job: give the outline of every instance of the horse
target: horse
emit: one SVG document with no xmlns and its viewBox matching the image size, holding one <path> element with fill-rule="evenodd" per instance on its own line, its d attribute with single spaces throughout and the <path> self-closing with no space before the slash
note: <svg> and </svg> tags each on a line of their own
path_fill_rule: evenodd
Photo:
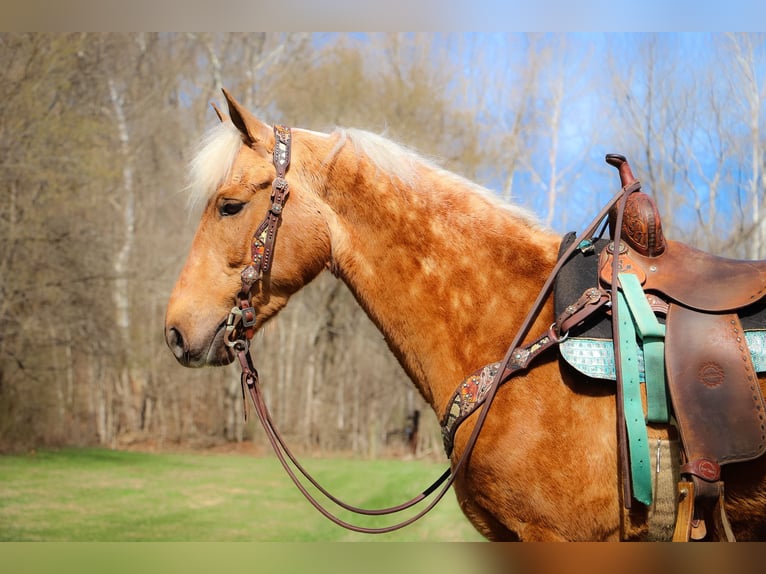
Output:
<svg viewBox="0 0 766 574">
<path fill-rule="evenodd" d="M 271 256 L 274 263 L 248 297 L 254 313 L 253 329 L 258 330 L 287 304 L 290 297 L 326 269 L 343 282 L 383 335 L 388 346 L 437 417 L 442 417 L 459 383 L 472 372 L 502 357 L 556 262 L 562 237 L 545 227 L 530 210 L 501 201 L 494 193 L 386 138 L 363 130 L 339 128 L 328 134 L 293 127 L 290 166 L 284 176 L 290 187 Z M 467 465 L 456 474 L 453 487 L 461 510 L 477 530 L 490 541 L 587 541 L 644 540 L 648 533 L 648 509 L 641 504 L 626 505 L 620 486 L 614 386 L 578 374 L 559 361 L 556 353 L 546 353 L 533 367 L 498 389 Z M 186 367 L 229 365 L 237 355 L 226 342 L 228 318 L 241 288 L 240 272 L 251 262 L 251 237 L 272 206 L 270 190 L 277 174 L 273 159 L 275 130 L 246 109 L 224 90 L 229 114 L 207 132 L 190 164 L 190 202 L 202 206 L 202 215 L 186 261 L 169 298 L 165 322 L 165 340 L 178 361 Z M 756 460 L 724 467 L 727 512 L 738 541 L 766 538 L 766 456 Z M 450 459 L 452 466 L 460 459 L 477 418 L 474 413 L 457 430 Z M 553 303 L 548 299 L 529 330 L 532 335 L 546 331 L 554 321 Z M 648 437 L 651 442 L 671 438 L 667 426 L 649 424 Z"/>
</svg>

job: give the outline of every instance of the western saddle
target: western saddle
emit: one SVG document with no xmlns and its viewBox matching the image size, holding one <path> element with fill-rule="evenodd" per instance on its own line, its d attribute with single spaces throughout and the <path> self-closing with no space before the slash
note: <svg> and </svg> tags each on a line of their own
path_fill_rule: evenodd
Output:
<svg viewBox="0 0 766 574">
<path fill-rule="evenodd" d="M 618 386 L 618 412 L 627 427 L 621 446 L 622 456 L 630 460 L 633 497 L 647 505 L 651 502 L 651 476 L 648 488 L 640 485 L 651 469 L 646 423 L 668 424 L 678 429 L 681 450 L 674 541 L 704 538 L 704 531 L 714 529 L 720 539 L 734 539 L 724 508 L 724 488 L 720 466 L 755 459 L 766 451 L 766 412 L 750 343 L 755 335 L 766 335 L 766 261 L 739 261 L 718 257 L 664 237 L 660 216 L 651 197 L 642 191 L 624 156 L 609 154 L 606 162 L 618 169 L 623 189 L 630 189 L 620 214 L 614 207 L 608 216 L 611 239 L 599 239 L 577 252 L 560 273 L 553 293 L 558 317 L 574 299 L 575 294 L 595 285 L 602 290 L 613 290 L 611 311 L 590 318 L 570 331 L 570 338 L 560 345 L 562 357 L 577 369 L 577 351 L 599 343 L 608 345 L 613 358 L 613 377 L 580 369 L 592 376 L 616 379 Z M 592 348 L 584 353 L 598 370 L 601 366 Z M 561 248 L 574 241 L 574 234 L 568 235 Z"/>
</svg>

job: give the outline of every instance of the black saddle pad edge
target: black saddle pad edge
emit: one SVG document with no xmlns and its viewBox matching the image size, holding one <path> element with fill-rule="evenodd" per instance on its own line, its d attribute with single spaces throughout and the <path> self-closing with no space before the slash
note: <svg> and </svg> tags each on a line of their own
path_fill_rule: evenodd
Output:
<svg viewBox="0 0 766 574">
<path fill-rule="evenodd" d="M 598 286 L 598 268 L 599 254 L 610 241 L 606 239 L 599 239 L 594 241 L 594 251 L 585 253 L 577 249 L 563 266 L 555 280 L 553 289 L 555 317 L 559 316 L 567 306 L 577 301 L 587 289 Z M 585 323 L 570 330 L 570 337 L 575 336 L 599 339 L 612 339 L 612 331 L 610 318 L 604 311 L 589 318 Z M 563 237 L 559 250 L 559 258 L 570 247 L 577 237 L 576 232 L 569 232 Z"/>
</svg>

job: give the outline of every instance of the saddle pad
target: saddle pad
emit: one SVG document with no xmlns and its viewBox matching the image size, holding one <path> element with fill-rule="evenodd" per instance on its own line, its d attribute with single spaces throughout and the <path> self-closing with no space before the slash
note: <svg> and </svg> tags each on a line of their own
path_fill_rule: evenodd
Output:
<svg viewBox="0 0 766 574">
<path fill-rule="evenodd" d="M 566 307 L 578 300 L 587 289 L 598 286 L 598 265 L 600 252 L 609 244 L 609 240 L 599 239 L 594 242 L 594 251 L 587 253 L 576 251 L 561 269 L 554 283 L 554 310 L 556 318 L 564 311 Z M 612 330 L 610 318 L 604 313 L 590 318 L 583 324 L 570 331 L 570 337 L 580 337 L 612 340 Z M 575 232 L 570 232 L 563 237 L 559 252 L 559 257 L 567 250 L 577 237 Z"/>
<path fill-rule="evenodd" d="M 611 339 L 579 337 L 571 337 L 559 344 L 560 354 L 564 360 L 579 372 L 591 378 L 607 380 L 616 380 L 613 343 Z M 745 337 L 756 372 L 766 372 L 766 330 L 744 331 Z M 640 381 L 645 382 L 642 344 L 639 342 L 638 360 Z"/>
</svg>

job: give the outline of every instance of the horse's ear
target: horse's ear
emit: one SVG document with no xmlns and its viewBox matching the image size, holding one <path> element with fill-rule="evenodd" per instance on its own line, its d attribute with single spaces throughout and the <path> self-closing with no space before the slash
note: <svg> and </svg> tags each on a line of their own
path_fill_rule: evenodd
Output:
<svg viewBox="0 0 766 574">
<path fill-rule="evenodd" d="M 227 119 L 229 119 L 220 109 L 215 103 L 216 102 L 211 102 L 211 106 L 212 106 L 217 116 L 222 123 L 225 123 Z"/>
<path fill-rule="evenodd" d="M 225 98 L 227 102 L 230 117 L 232 122 L 239 130 L 245 143 L 251 147 L 254 147 L 259 144 L 268 147 L 267 143 L 270 137 L 273 137 L 273 132 L 270 127 L 256 118 L 246 109 L 237 102 L 226 89 L 222 89 Z"/>
</svg>

